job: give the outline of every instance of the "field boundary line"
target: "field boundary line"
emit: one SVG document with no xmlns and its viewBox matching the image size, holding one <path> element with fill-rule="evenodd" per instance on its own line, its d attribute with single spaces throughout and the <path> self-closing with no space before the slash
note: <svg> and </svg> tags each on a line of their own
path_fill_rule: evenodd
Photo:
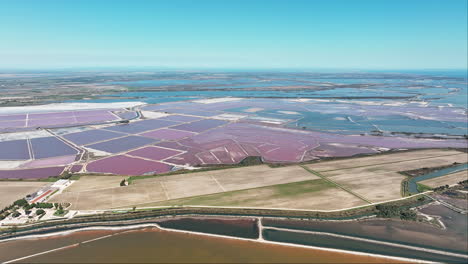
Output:
<svg viewBox="0 0 468 264">
<path fill-rule="evenodd" d="M 300 165 L 300 167 L 301 167 L 310 173 L 311 173 L 319 177 L 328 182 L 333 184 L 337 187 L 353 195 L 366 202 L 370 204 L 372 204 L 374 203 L 364 197 L 339 184 L 334 181 L 331 180 L 325 176 L 321 174 L 320 173 L 306 167 L 307 166 Z"/>
<path fill-rule="evenodd" d="M 220 183 L 212 174 L 211 177 L 217 184 L 221 189 L 223 192 L 226 192 L 226 190 Z"/>
<path fill-rule="evenodd" d="M 171 200 L 168 192 L 166 188 L 166 186 L 165 186 L 163 181 L 159 181 L 160 184 L 163 190 L 167 200 Z"/>
</svg>

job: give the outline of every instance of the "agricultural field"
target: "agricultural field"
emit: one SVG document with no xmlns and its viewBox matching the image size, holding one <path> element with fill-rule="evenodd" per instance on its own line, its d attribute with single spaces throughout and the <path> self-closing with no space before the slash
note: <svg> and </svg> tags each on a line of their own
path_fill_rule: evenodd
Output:
<svg viewBox="0 0 468 264">
<path fill-rule="evenodd" d="M 64 192 L 78 192 L 82 191 L 95 190 L 106 189 L 120 186 L 120 182 L 126 178 L 123 176 L 84 176 L 80 177 L 79 181 L 74 182 L 74 183 L 64 190 Z"/>
<path fill-rule="evenodd" d="M 372 202 L 377 202 L 400 198 L 401 194 L 400 190 L 402 180 L 407 177 L 397 172 L 401 171 L 429 167 L 449 165 L 455 162 L 464 163 L 468 162 L 468 156 L 464 153 L 452 150 L 423 150 L 403 153 L 386 154 L 370 157 L 323 162 L 307 165 L 308 168 L 319 173 L 331 180 L 356 193 L 365 197 Z"/>
<path fill-rule="evenodd" d="M 318 177 L 310 173 L 299 166 L 292 166 L 277 168 L 271 168 L 265 165 L 238 168 L 167 176 L 137 180 L 132 185 L 124 187 L 116 187 L 122 178 L 118 177 L 114 180 L 114 176 L 84 176 L 78 181 L 73 184 L 67 191 L 52 198 L 52 201 L 68 201 L 72 203 L 72 208 L 79 209 L 85 209 L 112 208 L 124 206 L 129 206 L 151 202 L 157 202 L 188 197 L 256 188 L 295 182 L 302 182 L 320 179 Z M 99 177 L 103 177 L 102 181 Z"/>
<path fill-rule="evenodd" d="M 446 165 L 455 162 L 466 162 L 467 154 L 452 150 L 423 150 L 388 154 L 376 156 L 318 162 L 306 165 L 293 165 L 274 168 L 264 165 L 260 165 L 154 177 L 136 178 L 129 187 L 117 187 L 124 177 L 106 176 L 84 176 L 65 192 L 52 198 L 52 202 L 71 202 L 73 209 L 89 210 L 130 207 L 134 206 L 195 205 L 214 205 L 223 206 L 280 207 L 302 209 L 329 210 L 340 209 L 401 198 L 401 182 L 406 177 L 398 172 L 405 168 L 419 168 L 434 165 Z"/>
<path fill-rule="evenodd" d="M 438 149 L 427 149 L 425 150 L 412 151 L 393 153 L 388 153 L 384 154 L 365 157 L 361 157 L 357 160 L 360 162 L 348 162 L 352 159 L 337 160 L 329 161 L 324 161 L 313 163 L 310 168 L 320 172 L 351 168 L 371 166 L 375 165 L 384 164 L 398 163 L 402 161 L 420 160 L 423 159 L 437 157 L 448 157 L 452 155 L 459 155 L 463 153 L 454 150 Z"/>
<path fill-rule="evenodd" d="M 36 191 L 49 183 L 43 182 L 38 182 L 16 181 L 0 181 L 0 209 L 10 205 L 15 201 L 19 199 L 23 198 L 27 195 L 32 193 Z"/>
<path fill-rule="evenodd" d="M 463 170 L 465 171 L 461 171 L 446 175 L 426 180 L 420 181 L 419 183 L 423 184 L 432 188 L 434 188 L 446 185 L 453 185 L 458 183 L 459 182 L 463 181 L 468 180 L 468 170 Z"/>
<path fill-rule="evenodd" d="M 366 202 L 336 187 L 335 185 L 321 179 L 275 185 L 271 186 L 212 194 L 171 200 L 161 202 L 153 203 L 138 204 L 139 207 L 161 206 L 184 205 L 226 206 L 243 207 L 279 208 L 296 209 L 325 210 L 332 210 L 343 209 L 367 204 Z"/>
</svg>

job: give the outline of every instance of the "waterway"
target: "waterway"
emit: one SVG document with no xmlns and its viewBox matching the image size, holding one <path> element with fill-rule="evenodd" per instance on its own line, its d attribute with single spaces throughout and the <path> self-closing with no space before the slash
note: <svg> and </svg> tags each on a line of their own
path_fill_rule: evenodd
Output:
<svg viewBox="0 0 468 264">
<path fill-rule="evenodd" d="M 417 193 L 419 192 L 417 188 L 417 182 L 438 177 L 444 176 L 449 174 L 454 173 L 468 169 L 468 164 L 461 164 L 459 165 L 450 167 L 438 170 L 419 176 L 410 178 L 409 183 L 409 191 L 412 193 Z"/>
<path fill-rule="evenodd" d="M 14 259 L 70 245 L 71 247 L 20 260 L 17 263 L 98 263 L 102 262 L 123 263 L 287 263 L 398 263 L 399 261 L 384 258 L 327 251 L 263 243 L 259 242 L 220 238 L 194 234 L 187 234 L 161 230 L 154 228 L 148 228 L 139 230 L 127 231 L 83 231 L 67 235 L 36 239 L 27 239 L 0 243 L 0 262 Z M 93 240 L 101 237 L 105 238 Z"/>
</svg>

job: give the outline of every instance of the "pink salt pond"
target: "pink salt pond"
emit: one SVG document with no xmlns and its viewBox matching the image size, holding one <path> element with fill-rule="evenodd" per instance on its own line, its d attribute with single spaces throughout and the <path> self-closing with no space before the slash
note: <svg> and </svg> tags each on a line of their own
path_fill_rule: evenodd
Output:
<svg viewBox="0 0 468 264">
<path fill-rule="evenodd" d="M 91 162 L 87 166 L 87 172 L 108 173 L 120 175 L 141 175 L 151 173 L 163 173 L 171 171 L 172 166 L 159 162 L 146 160 L 138 158 L 125 156 L 123 155 L 119 155 L 106 158 Z"/>
<path fill-rule="evenodd" d="M 162 160 L 179 154 L 183 152 L 181 152 L 176 150 L 167 149 L 158 147 L 147 147 L 136 150 L 127 153 L 128 155 L 140 157 L 153 160 Z"/>
<path fill-rule="evenodd" d="M 27 168 L 33 168 L 50 166 L 65 165 L 69 164 L 75 161 L 76 155 L 71 155 L 73 156 L 68 156 L 56 157 L 41 159 L 31 161 L 22 165 L 22 167 Z"/>
<path fill-rule="evenodd" d="M 172 129 L 160 129 L 158 130 L 157 130 L 141 134 L 142 136 L 163 140 L 176 140 L 181 139 L 186 137 L 190 137 L 194 135 L 196 135 L 196 133 L 187 131 L 176 130 Z"/>
<path fill-rule="evenodd" d="M 29 169 L 7 170 L 0 170 L 0 179 L 38 179 L 51 177 L 58 176 L 63 172 L 64 168 L 65 167 L 61 166 L 59 167 L 51 167 L 39 168 Z"/>
<path fill-rule="evenodd" d="M 75 173 L 80 172 L 82 170 L 83 166 L 84 165 L 73 165 L 69 170 L 70 172 Z"/>
</svg>

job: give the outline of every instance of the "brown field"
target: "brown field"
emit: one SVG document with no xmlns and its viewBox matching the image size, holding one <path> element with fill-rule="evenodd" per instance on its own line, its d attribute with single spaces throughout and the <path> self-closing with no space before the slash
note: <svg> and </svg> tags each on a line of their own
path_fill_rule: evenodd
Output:
<svg viewBox="0 0 468 264">
<path fill-rule="evenodd" d="M 324 176 L 333 181 L 373 202 L 379 202 L 394 199 L 401 198 L 400 187 L 401 189 L 401 181 L 406 177 L 397 171 L 411 170 L 426 167 L 433 167 L 447 165 L 457 162 L 462 163 L 467 162 L 467 154 L 451 150 L 423 150 L 421 151 L 416 151 L 383 155 L 377 156 L 325 162 L 307 165 L 307 167 L 315 171 L 319 172 Z"/>
<path fill-rule="evenodd" d="M 186 198 L 163 201 L 163 202 L 139 204 L 138 207 L 185 205 L 226 206 L 245 207 L 280 208 L 297 209 L 324 210 L 331 210 L 348 208 L 367 204 L 366 202 L 331 184 L 321 179 L 307 181 L 283 184 L 257 188 L 206 195 Z"/>
<path fill-rule="evenodd" d="M 452 150 L 423 150 L 415 151 L 314 163 L 305 166 L 319 173 L 331 182 L 322 179 L 297 165 L 274 168 L 263 165 L 157 177 L 137 180 L 130 186 L 118 187 L 119 183 L 123 177 L 95 176 L 83 176 L 65 192 L 52 198 L 52 202 L 72 202 L 72 209 L 91 210 L 97 209 L 126 208 L 134 206 L 193 205 L 264 207 L 326 210 L 341 209 L 366 204 L 359 196 L 372 202 L 377 202 L 400 198 L 401 181 L 405 178 L 398 171 L 446 165 L 456 162 L 467 162 L 467 154 Z M 341 185 L 344 189 L 338 188 L 335 184 Z"/>
<path fill-rule="evenodd" d="M 74 183 L 67 191 L 52 198 L 51 202 L 68 202 L 72 203 L 72 209 L 92 210 L 97 209 L 105 209 L 119 207 L 128 207 L 137 204 L 162 201 L 224 192 L 227 191 L 240 190 L 273 185 L 310 180 L 319 179 L 318 177 L 310 173 L 298 166 L 293 166 L 277 168 L 271 168 L 266 165 L 255 166 L 238 168 L 194 173 L 159 177 L 139 180 L 135 181 L 132 185 L 124 187 L 117 187 L 124 177 L 100 176 L 82 176 L 80 180 Z"/>
<path fill-rule="evenodd" d="M 156 184 L 150 185 L 129 186 L 121 187 L 115 187 L 104 189 L 75 192 L 65 192 L 57 195 L 51 198 L 49 202 L 68 202 L 72 203 L 71 209 L 78 210 L 87 210 L 106 209 L 118 207 L 130 207 L 134 204 L 142 203 L 142 201 L 162 201 L 167 199 L 161 186 Z"/>
<path fill-rule="evenodd" d="M 462 171 L 446 175 L 443 176 L 430 179 L 421 181 L 418 183 L 421 183 L 430 187 L 434 188 L 448 184 L 448 185 L 452 185 L 456 184 L 461 181 L 468 180 L 468 170 L 463 170 L 465 171 Z"/>
<path fill-rule="evenodd" d="M 91 190 L 104 189 L 116 187 L 119 187 L 122 180 L 126 178 L 125 176 L 83 176 L 78 181 L 73 183 L 71 186 L 64 190 L 64 192 L 78 192 Z"/>
<path fill-rule="evenodd" d="M 3 208 L 11 204 L 15 201 L 19 199 L 23 198 L 27 195 L 32 193 L 36 191 L 42 187 L 48 184 L 47 182 L 37 182 L 15 181 L 10 182 L 6 181 L 0 181 L 0 208 Z"/>
<path fill-rule="evenodd" d="M 458 155 L 462 153 L 454 150 L 434 149 L 428 150 L 421 150 L 404 152 L 388 153 L 366 157 L 343 159 L 331 161 L 324 161 L 311 164 L 310 168 L 317 171 L 322 171 L 335 170 L 347 168 L 353 168 L 361 166 L 368 166 L 382 164 L 387 164 L 397 162 L 430 158 L 433 157 L 443 156 Z M 466 152 L 465 155 L 466 158 Z"/>
<path fill-rule="evenodd" d="M 306 171 L 302 168 L 298 166 L 292 166 L 276 168 L 272 168 L 266 165 L 260 165 L 254 166 L 230 169 L 209 171 L 196 173 L 168 176 L 139 180 L 135 181 L 135 185 L 161 182 L 167 187 L 170 194 L 182 192 L 192 194 L 192 193 L 184 190 L 188 188 L 193 189 L 206 189 L 203 194 L 198 190 L 193 190 L 193 194 L 189 196 L 227 191 L 246 189 L 286 183 L 317 179 L 318 177 Z M 170 195 L 171 199 L 177 196 Z"/>
</svg>

